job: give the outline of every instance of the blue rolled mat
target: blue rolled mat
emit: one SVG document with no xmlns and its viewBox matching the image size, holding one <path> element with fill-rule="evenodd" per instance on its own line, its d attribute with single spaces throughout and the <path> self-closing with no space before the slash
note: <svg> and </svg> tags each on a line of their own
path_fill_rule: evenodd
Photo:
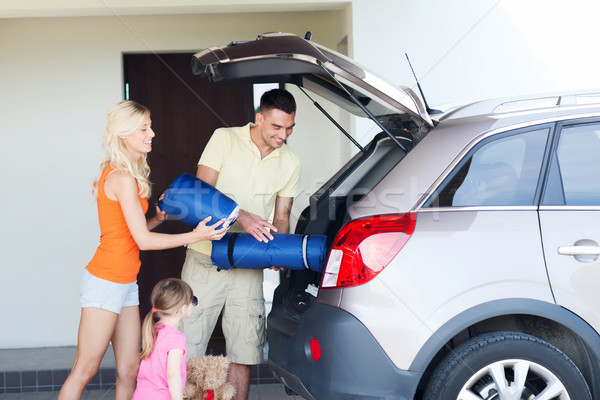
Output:
<svg viewBox="0 0 600 400">
<path fill-rule="evenodd" d="M 198 223 L 207 217 L 212 215 L 212 220 L 208 223 L 210 225 L 224 218 L 226 219 L 225 226 L 229 226 L 235 222 L 239 213 L 239 205 L 230 198 L 219 191 L 211 185 L 190 174 L 182 174 L 172 182 L 164 193 L 164 197 L 158 203 L 159 208 L 173 218 L 181 221 L 194 228 L 198 225 Z"/>
<path fill-rule="evenodd" d="M 240 268 L 249 269 L 261 269 L 273 266 L 297 270 L 308 269 L 319 272 L 323 271 L 328 249 L 328 237 L 319 235 L 277 234 L 273 234 L 274 239 L 266 243 L 258 241 L 251 235 L 247 233 L 227 233 L 221 240 L 213 241 L 211 257 L 212 263 L 222 269 Z"/>
</svg>

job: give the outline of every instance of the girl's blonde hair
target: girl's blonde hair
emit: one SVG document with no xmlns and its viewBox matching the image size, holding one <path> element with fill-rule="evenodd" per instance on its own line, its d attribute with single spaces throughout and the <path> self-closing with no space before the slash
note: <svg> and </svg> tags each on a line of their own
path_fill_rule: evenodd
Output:
<svg viewBox="0 0 600 400">
<path fill-rule="evenodd" d="M 157 323 L 161 317 L 172 315 L 180 311 L 183 306 L 192 303 L 193 292 L 190 286 L 185 282 L 179 279 L 173 278 L 168 278 L 160 281 L 156 284 L 152 292 L 151 297 L 152 310 L 145 316 L 142 326 L 142 350 L 141 357 L 145 359 L 148 358 L 154 349 L 155 341 L 159 331 L 163 326 Z"/>
<path fill-rule="evenodd" d="M 144 117 L 150 115 L 149 108 L 130 100 L 125 100 L 119 102 L 109 111 L 105 130 L 103 134 L 103 147 L 105 151 L 104 157 L 100 164 L 100 176 L 93 182 L 93 193 L 94 199 L 97 199 L 98 193 L 98 186 L 101 174 L 108 167 L 113 165 L 128 172 L 136 179 L 141 197 L 150 198 L 151 186 L 149 179 L 150 170 L 145 153 L 138 160 L 133 160 L 124 142 L 120 137 L 125 137 L 136 131 L 142 124 Z"/>
</svg>

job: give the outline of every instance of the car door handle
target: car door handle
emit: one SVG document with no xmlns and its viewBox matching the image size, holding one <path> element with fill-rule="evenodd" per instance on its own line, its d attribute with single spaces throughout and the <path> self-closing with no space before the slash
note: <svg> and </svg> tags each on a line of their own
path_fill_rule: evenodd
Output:
<svg viewBox="0 0 600 400">
<path fill-rule="evenodd" d="M 562 246 L 558 248 L 558 252 L 560 255 L 575 256 L 581 255 L 596 256 L 600 256 L 600 247 L 596 246 Z"/>
</svg>

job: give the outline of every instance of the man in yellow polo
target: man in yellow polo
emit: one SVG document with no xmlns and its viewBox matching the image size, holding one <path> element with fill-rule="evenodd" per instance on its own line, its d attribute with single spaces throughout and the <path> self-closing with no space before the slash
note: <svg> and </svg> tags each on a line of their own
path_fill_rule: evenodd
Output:
<svg viewBox="0 0 600 400">
<path fill-rule="evenodd" d="M 284 142 L 291 134 L 295 125 L 296 104 L 292 95 L 284 89 L 274 89 L 263 94 L 255 122 L 242 127 L 216 129 L 198 162 L 197 177 L 214 186 L 237 202 L 242 210 L 230 231 L 251 233 L 257 240 L 266 242 L 274 238 L 269 232 L 288 233 L 290 213 L 294 196 L 298 195 L 301 167 L 299 159 Z M 223 309 L 222 323 L 227 355 L 231 361 L 228 380 L 236 387 L 236 400 L 246 400 L 249 391 L 251 365 L 262 362 L 265 337 L 265 312 L 262 286 L 264 270 L 246 269 L 218 270 L 211 262 L 211 241 L 189 244 L 182 272 L 182 279 L 191 285 L 199 301 L 191 317 L 185 321 L 184 331 L 188 341 L 187 346 L 189 356 L 200 356 L 204 354 L 219 315 Z M 267 222 L 272 214 L 272 223 Z"/>
</svg>

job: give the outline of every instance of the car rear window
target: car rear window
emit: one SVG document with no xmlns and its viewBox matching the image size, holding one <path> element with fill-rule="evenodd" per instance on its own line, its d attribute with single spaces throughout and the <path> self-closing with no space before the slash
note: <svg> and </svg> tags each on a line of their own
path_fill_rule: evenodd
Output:
<svg viewBox="0 0 600 400">
<path fill-rule="evenodd" d="M 484 206 L 529 206 L 533 204 L 537 187 L 545 150 L 550 130 L 549 126 L 544 128 L 498 135 L 484 140 L 465 156 L 458 166 L 442 184 L 425 207 L 461 207 Z"/>
</svg>

